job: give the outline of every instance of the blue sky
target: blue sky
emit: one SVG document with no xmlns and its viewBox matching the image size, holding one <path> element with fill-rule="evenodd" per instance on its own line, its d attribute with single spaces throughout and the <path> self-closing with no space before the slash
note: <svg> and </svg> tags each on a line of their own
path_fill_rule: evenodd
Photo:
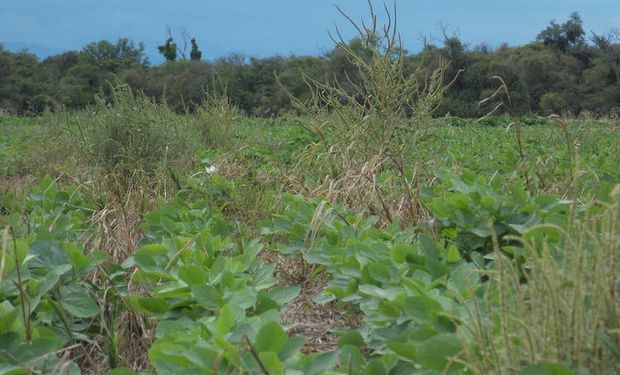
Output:
<svg viewBox="0 0 620 375">
<path fill-rule="evenodd" d="M 236 52 L 251 56 L 262 57 L 277 54 L 317 54 L 334 46 L 327 33 L 338 24 L 347 38 L 354 35 L 352 29 L 337 11 L 333 4 L 338 4 L 355 19 L 369 15 L 366 0 L 97 0 L 0 0 L 0 41 L 10 48 L 29 47 L 33 50 L 47 53 L 80 48 L 89 42 L 104 39 L 115 40 L 121 36 L 144 42 L 153 63 L 161 62 L 156 50 L 157 44 L 165 40 L 168 27 L 176 37 L 184 31 L 197 39 L 205 57 L 213 58 Z M 408 49 L 415 50 L 419 47 L 418 35 L 439 37 L 439 23 L 458 31 L 461 38 L 472 46 L 484 41 L 495 47 L 505 41 L 512 45 L 528 42 L 553 19 L 563 22 L 573 10 L 580 12 L 586 29 L 601 32 L 613 27 L 620 28 L 620 0 L 398 0 L 397 5 L 399 21 L 399 30 Z M 380 10 L 382 2 L 373 1 Z"/>
</svg>

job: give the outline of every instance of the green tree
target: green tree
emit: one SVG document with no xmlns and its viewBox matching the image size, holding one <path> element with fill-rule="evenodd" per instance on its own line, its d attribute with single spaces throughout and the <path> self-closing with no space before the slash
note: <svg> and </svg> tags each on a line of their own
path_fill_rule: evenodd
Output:
<svg viewBox="0 0 620 375">
<path fill-rule="evenodd" d="M 177 57 L 177 45 L 174 41 L 172 37 L 169 37 L 163 45 L 159 45 L 158 48 L 159 52 L 163 55 L 167 62 L 168 61 L 175 61 Z"/>
<path fill-rule="evenodd" d="M 585 32 L 582 25 L 582 20 L 580 16 L 577 12 L 573 12 L 567 21 L 561 25 L 556 22 L 555 20 L 551 21 L 550 25 L 537 36 L 537 40 L 547 46 L 559 50 L 557 51 L 565 52 L 572 48 L 580 47 L 585 44 Z"/>
<path fill-rule="evenodd" d="M 195 38 L 191 38 L 191 46 L 190 57 L 191 61 L 200 61 L 202 56 L 202 51 L 199 50 L 197 43 Z"/>
<path fill-rule="evenodd" d="M 148 60 L 145 56 L 144 51 L 145 47 L 143 43 L 139 43 L 136 47 L 135 43 L 127 38 L 119 38 L 117 42 L 114 44 L 106 40 L 102 40 L 98 42 L 90 43 L 82 49 L 82 53 L 90 62 L 98 65 L 104 70 L 109 72 L 116 73 L 122 68 L 127 68 L 140 65 L 144 66 L 148 65 Z"/>
</svg>

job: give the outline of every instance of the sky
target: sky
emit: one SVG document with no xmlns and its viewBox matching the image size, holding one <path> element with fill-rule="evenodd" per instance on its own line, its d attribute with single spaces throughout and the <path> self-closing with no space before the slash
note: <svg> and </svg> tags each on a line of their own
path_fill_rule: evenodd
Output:
<svg viewBox="0 0 620 375">
<path fill-rule="evenodd" d="M 120 37 L 127 37 L 137 42 L 144 42 L 147 54 L 154 64 L 163 61 L 157 50 L 157 45 L 164 42 L 169 29 L 177 39 L 183 34 L 196 38 L 205 58 L 210 59 L 236 53 L 256 57 L 265 57 L 275 55 L 317 55 L 334 47 L 328 33 L 338 27 L 346 38 L 354 37 L 355 30 L 339 13 L 335 6 L 339 6 L 354 19 L 369 19 L 367 0 L 106 0 L 0 0 L 0 42 L 10 49 L 27 48 L 42 56 L 69 50 L 81 49 L 87 43 L 104 39 L 114 41 Z M 444 25 L 472 47 L 484 41 L 493 47 L 505 42 L 513 46 L 529 42 L 554 19 L 563 23 L 573 11 L 580 12 L 586 29 L 601 33 L 613 28 L 620 28 L 620 0 L 396 0 L 399 31 L 407 49 L 413 51 L 420 48 L 420 35 L 438 39 L 441 34 L 439 25 Z M 382 13 L 383 1 L 373 1 L 378 12 Z M 390 8 L 394 3 L 388 0 Z"/>
</svg>

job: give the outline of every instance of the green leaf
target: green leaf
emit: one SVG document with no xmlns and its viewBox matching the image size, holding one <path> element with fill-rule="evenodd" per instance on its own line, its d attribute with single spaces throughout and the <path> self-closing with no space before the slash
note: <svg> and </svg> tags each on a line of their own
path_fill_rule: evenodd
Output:
<svg viewBox="0 0 620 375">
<path fill-rule="evenodd" d="M 93 298 L 87 293 L 83 291 L 75 290 L 63 296 L 60 302 L 61 306 L 70 314 L 78 318 L 87 318 L 95 316 L 99 314 L 99 307 Z"/>
<path fill-rule="evenodd" d="M 202 306 L 208 310 L 214 311 L 218 309 L 224 305 L 225 301 L 221 295 L 215 287 L 202 284 L 194 285 L 191 289 L 193 295 L 197 302 Z"/>
<path fill-rule="evenodd" d="M 257 291 L 268 288 L 275 284 L 277 280 L 272 276 L 275 270 L 276 264 L 271 264 L 269 265 L 261 266 L 256 272 L 254 276 L 253 283 Z"/>
<path fill-rule="evenodd" d="M 382 299 L 393 300 L 403 291 L 399 288 L 392 288 L 384 289 L 371 284 L 365 284 L 359 286 L 359 292 L 365 294 Z"/>
<path fill-rule="evenodd" d="M 453 244 L 451 244 L 448 248 L 447 256 L 446 257 L 446 261 L 452 263 L 457 262 L 461 260 L 460 253 L 457 247 Z"/>
<path fill-rule="evenodd" d="M 322 374 L 332 369 L 336 366 L 337 362 L 337 354 L 339 353 L 335 352 L 329 352 L 317 354 L 309 355 L 310 359 L 309 363 L 305 366 L 304 371 L 304 375 L 311 375 Z"/>
<path fill-rule="evenodd" d="M 345 345 L 340 348 L 339 352 L 340 362 L 341 369 L 345 369 L 347 373 L 352 374 L 359 374 L 363 368 L 365 361 L 365 359 L 363 355 L 357 347 L 349 345 Z"/>
<path fill-rule="evenodd" d="M 180 267 L 178 272 L 179 278 L 185 282 L 190 287 L 195 285 L 204 284 L 207 282 L 207 272 L 204 268 L 197 265 L 187 264 Z"/>
<path fill-rule="evenodd" d="M 398 283 L 400 279 L 398 272 L 395 267 L 384 263 L 373 263 L 368 266 L 368 271 L 373 280 L 380 282 L 385 284 Z"/>
<path fill-rule="evenodd" d="M 279 353 L 287 342 L 288 336 L 278 322 L 270 322 L 259 329 L 255 342 L 256 350 L 259 352 L 268 352 Z"/>
<path fill-rule="evenodd" d="M 279 352 L 279 356 L 280 360 L 284 361 L 290 358 L 299 352 L 305 343 L 305 339 L 302 337 L 289 337 L 283 349 Z"/>
<path fill-rule="evenodd" d="M 27 369 L 23 367 L 19 367 L 8 364 L 0 364 L 0 374 L 3 375 L 28 375 L 32 373 Z"/>
<path fill-rule="evenodd" d="M 216 326 L 219 334 L 222 335 L 229 333 L 239 320 L 243 318 L 246 312 L 240 307 L 235 305 L 227 304 L 221 308 L 218 317 L 216 321 Z"/>
<path fill-rule="evenodd" d="M 455 290 L 457 290 L 462 293 L 464 297 L 469 296 L 480 284 L 480 272 L 473 264 L 469 263 L 463 263 L 453 270 L 448 281 L 448 285 Z"/>
<path fill-rule="evenodd" d="M 374 359 L 369 361 L 366 368 L 365 375 L 388 375 L 388 372 L 386 367 L 384 363 L 379 359 Z"/>
<path fill-rule="evenodd" d="M 412 344 L 408 343 L 398 342 L 394 341 L 387 344 L 388 348 L 389 348 L 402 359 L 407 361 L 414 362 L 416 361 L 416 346 Z"/>
<path fill-rule="evenodd" d="M 234 291 L 231 295 L 225 296 L 225 297 L 228 302 L 234 305 L 237 305 L 244 309 L 248 309 L 256 305 L 257 298 L 257 294 L 255 290 L 251 288 L 243 288 L 245 289 Z"/>
<path fill-rule="evenodd" d="M 153 267 L 158 265 L 158 260 L 165 257 L 167 251 L 165 246 L 161 244 L 148 244 L 141 247 L 134 253 L 133 257 L 134 263 L 142 267 Z"/>
<path fill-rule="evenodd" d="M 17 323 L 19 310 L 11 305 L 9 301 L 4 301 L 0 306 L 0 335 L 14 331 L 15 327 L 15 323 Z"/>
<path fill-rule="evenodd" d="M 284 372 L 284 367 L 280 361 L 275 353 L 271 352 L 260 352 L 259 357 L 262 363 L 267 371 L 269 375 L 284 375 L 285 371 Z"/>
<path fill-rule="evenodd" d="M 460 352 L 461 346 L 459 337 L 454 334 L 441 334 L 433 337 L 421 344 L 418 349 L 416 354 L 417 362 L 427 368 L 441 371 L 445 369 L 451 358 Z M 455 368 L 456 364 L 452 364 L 450 368 Z"/>
<path fill-rule="evenodd" d="M 410 297 L 405 300 L 404 310 L 406 315 L 414 320 L 415 322 L 423 324 L 433 324 L 436 320 L 437 313 L 442 311 L 441 305 L 437 301 L 425 296 L 416 296 L 414 297 Z"/>
<path fill-rule="evenodd" d="M 344 333 L 338 342 L 338 346 L 341 347 L 347 345 L 353 346 L 359 348 L 363 347 L 365 344 L 364 340 L 361 334 L 357 331 L 349 330 Z"/>
<path fill-rule="evenodd" d="M 37 295 L 42 295 L 46 293 L 54 287 L 59 280 L 61 276 L 68 272 L 72 269 L 71 265 L 67 264 L 57 266 L 51 269 L 48 273 L 40 282 L 37 289 Z"/>
<path fill-rule="evenodd" d="M 273 288 L 268 292 L 268 296 L 274 301 L 276 302 L 281 306 L 282 306 L 296 298 L 298 296 L 301 289 L 297 286 L 279 286 Z"/>
<path fill-rule="evenodd" d="M 163 299 L 159 298 L 152 297 L 128 296 L 126 299 L 130 305 L 135 311 L 144 313 L 149 314 L 162 314 L 168 311 L 171 305 L 169 302 Z"/>
<path fill-rule="evenodd" d="M 11 355 L 15 359 L 20 363 L 26 363 L 28 362 L 56 352 L 62 345 L 60 341 L 56 338 L 48 337 L 36 338 L 29 342 L 24 342 L 19 345 Z"/>
</svg>

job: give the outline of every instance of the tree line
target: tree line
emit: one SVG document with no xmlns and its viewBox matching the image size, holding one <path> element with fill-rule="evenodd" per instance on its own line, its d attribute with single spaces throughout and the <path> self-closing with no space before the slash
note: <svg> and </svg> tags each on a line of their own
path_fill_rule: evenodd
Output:
<svg viewBox="0 0 620 375">
<path fill-rule="evenodd" d="M 340 45 L 319 56 L 279 56 L 256 58 L 235 54 L 205 62 L 196 39 L 183 40 L 184 48 L 180 48 L 170 35 L 159 50 L 167 62 L 159 65 L 151 65 L 145 55 L 144 44 L 122 38 L 114 43 L 106 40 L 91 43 L 78 51 L 69 51 L 40 60 L 28 51 L 13 53 L 0 46 L 0 112 L 19 115 L 35 115 L 47 110 L 84 108 L 92 103 L 96 94 L 105 92 L 107 80 L 119 79 L 149 96 L 165 102 L 176 111 L 190 111 L 201 102 L 208 90 L 222 91 L 240 108 L 250 115 L 273 116 L 292 110 L 289 94 L 308 99 L 313 94 L 306 82 L 308 77 L 321 81 L 337 80 L 344 88 L 359 84 L 363 79 Z M 444 72 L 445 83 L 450 85 L 445 98 L 434 114 L 464 117 L 477 117 L 488 113 L 494 106 L 480 105 L 481 101 L 497 91 L 501 76 L 503 106 L 497 110 L 514 114 L 537 114 L 564 113 L 576 115 L 585 112 L 597 115 L 616 115 L 620 113 L 620 32 L 613 29 L 603 35 L 585 31 L 580 15 L 574 12 L 564 23 L 553 21 L 528 44 L 514 47 L 504 44 L 494 49 L 485 44 L 471 47 L 445 30 L 439 43 L 425 42 L 421 52 L 407 53 L 403 61 L 406 74 L 418 74 L 421 81 L 443 62 L 449 62 Z M 367 47 L 358 39 L 353 39 L 345 46 L 363 53 Z M 184 51 L 190 47 L 188 59 Z"/>
</svg>

